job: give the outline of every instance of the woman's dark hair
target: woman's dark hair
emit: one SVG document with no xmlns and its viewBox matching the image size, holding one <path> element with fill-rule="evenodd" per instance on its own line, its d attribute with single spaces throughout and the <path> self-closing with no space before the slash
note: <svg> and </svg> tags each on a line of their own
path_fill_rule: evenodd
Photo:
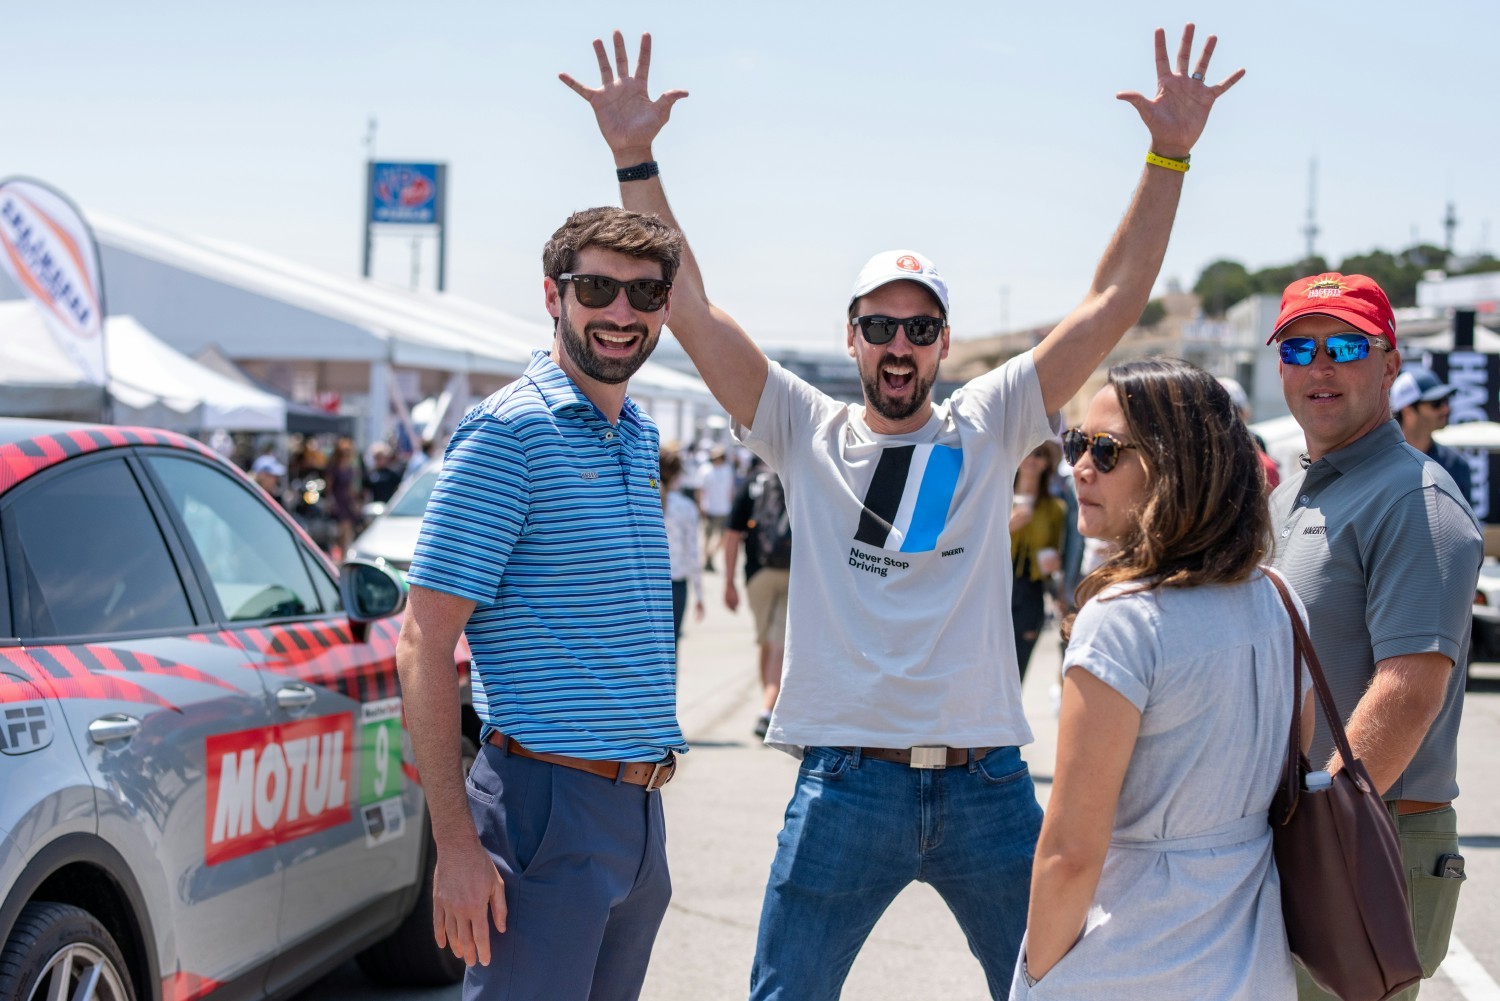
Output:
<svg viewBox="0 0 1500 1001">
<path fill-rule="evenodd" d="M 1148 471 L 1147 496 L 1136 523 L 1111 556 L 1078 586 L 1076 606 L 1080 607 L 1113 583 L 1140 582 L 1138 590 L 1240 582 L 1249 578 L 1269 552 L 1271 537 L 1266 482 L 1255 444 L 1222 385 L 1205 371 L 1177 359 L 1146 359 L 1112 366 L 1106 382 L 1116 393 L 1125 418 L 1130 443 L 1136 445 Z"/>
</svg>

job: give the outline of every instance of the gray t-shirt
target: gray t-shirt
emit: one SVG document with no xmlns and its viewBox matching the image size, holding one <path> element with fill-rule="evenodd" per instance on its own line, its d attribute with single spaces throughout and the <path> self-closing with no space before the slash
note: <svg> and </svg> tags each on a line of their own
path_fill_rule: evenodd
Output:
<svg viewBox="0 0 1500 1001">
<path fill-rule="evenodd" d="M 1387 792 L 1385 798 L 1443 802 L 1457 797 L 1456 749 L 1470 639 L 1471 608 L 1484 547 L 1480 528 L 1451 478 L 1438 463 L 1407 444 L 1394 420 L 1282 482 L 1270 499 L 1277 549 L 1273 565 L 1282 571 L 1307 608 L 1314 645 L 1342 716 L 1347 720 L 1373 677 L 1379 660 L 1435 651 L 1454 661 L 1443 706 L 1408 769 Z M 1311 758 L 1318 764 L 1332 754 L 1331 737 L 1320 712 Z"/>
</svg>

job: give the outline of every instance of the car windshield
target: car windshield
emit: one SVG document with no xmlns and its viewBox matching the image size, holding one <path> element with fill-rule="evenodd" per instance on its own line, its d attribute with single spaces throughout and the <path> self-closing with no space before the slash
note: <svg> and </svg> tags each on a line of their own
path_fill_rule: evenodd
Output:
<svg viewBox="0 0 1500 1001">
<path fill-rule="evenodd" d="M 439 474 L 441 468 L 428 468 L 419 472 L 410 483 L 404 485 L 387 510 L 386 516 L 422 518 Z"/>
</svg>

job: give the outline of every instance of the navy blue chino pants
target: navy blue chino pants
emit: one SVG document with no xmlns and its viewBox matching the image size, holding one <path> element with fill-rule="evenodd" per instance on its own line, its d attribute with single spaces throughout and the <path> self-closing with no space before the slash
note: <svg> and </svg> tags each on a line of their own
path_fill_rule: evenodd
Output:
<svg viewBox="0 0 1500 1001">
<path fill-rule="evenodd" d="M 479 835 L 506 884 L 507 932 L 490 931 L 491 965 L 469 967 L 464 980 L 463 1001 L 634 1001 L 639 997 L 652 947 L 671 895 L 660 792 L 506 752 L 486 742 L 467 780 L 469 804 Z"/>
</svg>

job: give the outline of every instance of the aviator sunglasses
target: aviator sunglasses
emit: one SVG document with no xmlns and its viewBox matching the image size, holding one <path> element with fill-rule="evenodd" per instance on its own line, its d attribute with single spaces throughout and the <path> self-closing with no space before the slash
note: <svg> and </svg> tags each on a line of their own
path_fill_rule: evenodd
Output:
<svg viewBox="0 0 1500 1001">
<path fill-rule="evenodd" d="M 578 303 L 589 308 L 603 308 L 609 306 L 623 287 L 631 307 L 642 312 L 654 312 L 660 310 L 666 303 L 672 283 L 662 279 L 641 279 L 624 281 L 600 275 L 563 273 L 556 278 L 557 283 L 572 283 Z"/>
<path fill-rule="evenodd" d="M 1322 344 L 1323 349 L 1334 363 L 1345 363 L 1361 360 L 1369 356 L 1372 339 L 1363 333 L 1349 331 L 1329 335 Z M 1299 367 L 1311 365 L 1320 347 L 1318 340 L 1308 337 L 1288 337 L 1277 344 L 1280 360 L 1285 364 Z M 1375 340 L 1376 344 L 1383 350 L 1390 350 L 1383 340 Z"/>
<path fill-rule="evenodd" d="M 1096 469 L 1101 473 L 1108 473 L 1115 467 L 1119 459 L 1121 450 L 1135 448 L 1139 446 L 1121 442 L 1107 433 L 1102 432 L 1091 436 L 1086 434 L 1080 429 L 1075 427 L 1065 431 L 1061 438 L 1063 454 L 1069 465 L 1076 465 L 1086 451 L 1090 454 Z"/>
<path fill-rule="evenodd" d="M 925 346 L 933 344 L 942 332 L 946 322 L 940 317 L 920 316 L 897 318 L 881 315 L 864 315 L 855 317 L 850 321 L 859 327 L 865 340 L 872 345 L 883 345 L 893 341 L 899 327 L 905 327 L 908 341 L 915 346 Z"/>
</svg>

